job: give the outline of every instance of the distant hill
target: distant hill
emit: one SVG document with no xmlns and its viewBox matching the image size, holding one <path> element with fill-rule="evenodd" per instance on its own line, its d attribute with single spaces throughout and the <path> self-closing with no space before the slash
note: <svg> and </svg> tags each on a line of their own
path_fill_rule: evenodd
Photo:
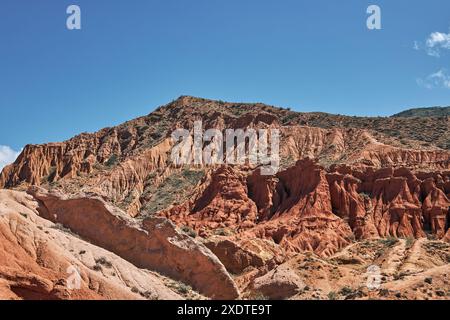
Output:
<svg viewBox="0 0 450 320">
<path fill-rule="evenodd" d="M 391 117 L 433 117 L 450 116 L 450 106 L 446 107 L 439 107 L 419 108 L 415 108 L 404 111 L 394 115 Z"/>
</svg>

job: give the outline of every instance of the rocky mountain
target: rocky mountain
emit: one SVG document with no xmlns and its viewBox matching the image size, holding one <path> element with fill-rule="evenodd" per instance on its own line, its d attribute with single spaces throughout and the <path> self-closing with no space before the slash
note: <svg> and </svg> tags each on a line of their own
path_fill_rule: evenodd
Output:
<svg viewBox="0 0 450 320">
<path fill-rule="evenodd" d="M 0 217 L 3 221 L 0 242 L 7 254 L 0 255 L 0 297 L 69 299 L 124 298 L 214 298 L 373 298 L 448 297 L 450 268 L 450 117 L 354 117 L 316 113 L 298 113 L 287 109 L 260 104 L 231 103 L 184 96 L 145 116 L 93 133 L 84 133 L 65 142 L 26 146 L 14 164 L 4 168 L 0 177 Z M 174 165 L 170 156 L 176 143 L 170 134 L 179 127 L 192 131 L 197 120 L 202 120 L 203 129 L 278 129 L 280 133 L 280 170 L 272 175 L 262 175 L 259 166 L 248 163 L 237 165 Z M 83 290 L 66 290 L 64 273 L 73 264 L 81 271 Z M 368 268 L 377 265 L 384 279 L 381 287 L 371 290 L 363 286 Z M 126 268 L 130 268 L 130 277 L 121 276 Z M 429 277 L 438 277 L 429 284 Z"/>
<path fill-rule="evenodd" d="M 406 110 L 392 116 L 395 117 L 446 117 L 450 116 L 450 106 L 446 107 L 441 107 L 419 108 L 415 108 Z"/>
</svg>

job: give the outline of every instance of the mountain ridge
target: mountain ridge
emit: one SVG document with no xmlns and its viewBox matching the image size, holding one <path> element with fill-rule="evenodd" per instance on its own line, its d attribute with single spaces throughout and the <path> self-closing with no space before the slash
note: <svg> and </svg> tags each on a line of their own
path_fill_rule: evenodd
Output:
<svg viewBox="0 0 450 320">
<path fill-rule="evenodd" d="M 394 115 L 391 117 L 446 117 L 450 116 L 450 106 L 446 106 L 448 107 L 435 107 L 417 108 L 413 108 L 405 110 Z"/>
<path fill-rule="evenodd" d="M 414 108 L 406 110 L 391 116 L 376 116 L 372 117 L 344 115 L 316 111 L 310 112 L 292 111 L 291 108 L 287 108 L 270 105 L 259 102 L 254 103 L 238 102 L 228 102 L 186 95 L 182 95 L 169 103 L 158 107 L 153 111 L 145 115 L 126 121 L 115 126 L 110 126 L 102 128 L 94 132 L 83 132 L 62 142 L 66 142 L 79 136 L 90 135 L 100 132 L 105 132 L 112 129 L 122 127 L 134 122 L 138 122 L 144 120 L 161 111 L 174 108 L 176 109 L 182 106 L 194 105 L 195 106 L 208 105 L 223 106 L 222 110 L 227 109 L 238 114 L 241 113 L 257 112 L 262 110 L 267 111 L 272 114 L 280 114 L 284 116 L 282 119 L 283 124 L 287 124 L 297 119 L 302 124 L 325 128 L 336 127 L 336 126 L 360 128 L 369 128 L 379 126 L 383 120 L 392 121 L 399 121 L 400 124 L 406 124 L 411 123 L 415 126 L 424 126 L 429 127 L 429 123 L 424 123 L 423 119 L 401 119 L 409 117 L 399 116 L 403 113 L 408 113 L 415 110 L 430 110 L 431 115 L 422 116 L 416 118 L 436 117 L 441 118 L 433 121 L 440 121 L 435 125 L 447 130 L 450 129 L 450 121 L 443 116 L 433 116 L 433 110 L 436 109 L 448 111 L 450 107 L 442 107 Z M 390 128 L 382 128 L 377 131 L 399 138 L 413 138 L 412 134 L 408 132 L 406 135 L 402 136 Z M 437 140 L 419 135 L 417 138 L 425 138 L 425 141 L 431 143 Z M 56 144 L 61 142 L 47 142 L 38 144 L 29 144 L 32 146 L 50 144 Z M 446 144 L 439 146 L 445 149 L 450 149 L 450 145 Z M 397 118 L 394 120 L 388 120 L 391 118 Z M 362 123 L 356 123 L 359 119 Z M 202 110 L 196 110 L 197 113 Z M 329 123 L 334 121 L 335 124 Z"/>
</svg>

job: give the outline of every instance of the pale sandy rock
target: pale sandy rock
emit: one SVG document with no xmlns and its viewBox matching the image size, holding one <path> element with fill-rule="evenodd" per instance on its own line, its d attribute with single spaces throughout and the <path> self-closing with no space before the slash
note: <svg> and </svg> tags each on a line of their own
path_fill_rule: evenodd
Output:
<svg viewBox="0 0 450 320">
<path fill-rule="evenodd" d="M 158 217 L 145 219 L 141 224 L 131 218 L 122 211 L 105 203 L 102 199 L 94 197 L 76 197 L 72 198 L 57 194 L 52 194 L 42 189 L 35 187 L 28 190 L 41 204 L 38 209 L 41 215 L 46 218 L 63 225 L 82 237 L 96 245 L 115 253 L 138 267 L 153 270 L 190 285 L 201 293 L 212 298 L 234 299 L 238 297 L 239 293 L 233 281 L 220 261 L 204 246 L 188 236 L 177 231 L 175 227 L 169 220 Z"/>
<path fill-rule="evenodd" d="M 165 285 L 162 277 L 143 269 L 138 268 L 114 254 L 80 239 L 51 222 L 39 217 L 37 209 L 39 203 L 29 195 L 21 192 L 0 190 L 0 297 L 6 299 L 163 299 L 181 299 L 181 297 Z M 81 285 L 79 290 L 70 290 L 67 285 L 73 272 L 70 267 L 78 268 L 81 279 Z"/>
</svg>

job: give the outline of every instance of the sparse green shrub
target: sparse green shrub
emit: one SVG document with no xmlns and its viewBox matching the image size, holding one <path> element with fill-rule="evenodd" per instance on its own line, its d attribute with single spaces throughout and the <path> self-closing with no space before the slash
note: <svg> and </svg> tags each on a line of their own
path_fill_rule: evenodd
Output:
<svg viewBox="0 0 450 320">
<path fill-rule="evenodd" d="M 79 236 L 73 232 L 68 228 L 59 223 L 57 223 L 53 225 L 52 224 L 51 228 L 62 231 L 62 232 L 67 233 L 78 238 L 79 238 Z"/>
<path fill-rule="evenodd" d="M 178 282 L 170 286 L 174 289 L 179 293 L 185 295 L 192 291 L 192 288 L 188 285 L 185 284 L 181 282 Z"/>
<path fill-rule="evenodd" d="M 105 258 L 106 257 L 100 257 L 102 258 L 95 259 L 96 264 L 98 264 L 106 267 L 107 268 L 112 268 L 112 263 Z"/>
<path fill-rule="evenodd" d="M 330 291 L 327 296 L 329 300 L 337 300 L 338 298 L 338 296 L 336 292 L 332 291 Z"/>
<path fill-rule="evenodd" d="M 137 287 L 133 286 L 131 289 L 132 292 L 135 293 L 139 293 L 139 291 Z"/>
<path fill-rule="evenodd" d="M 395 280 L 399 280 L 403 279 L 405 275 L 403 273 L 399 272 L 398 272 L 394 274 L 393 279 Z"/>
<path fill-rule="evenodd" d="M 118 156 L 114 154 L 107 160 L 108 161 L 104 164 L 108 167 L 112 167 L 115 166 L 118 162 Z"/>
<path fill-rule="evenodd" d="M 53 166 L 49 168 L 49 172 L 48 175 L 41 178 L 41 182 L 43 183 L 47 183 L 54 180 L 54 179 L 56 175 L 56 168 L 57 167 Z"/>
<path fill-rule="evenodd" d="M 370 199 L 370 194 L 366 192 L 360 192 L 359 194 L 362 198 L 366 199 Z"/>
<path fill-rule="evenodd" d="M 341 295 L 346 296 L 347 296 L 353 293 L 353 291 L 350 287 L 346 286 L 342 288 L 341 289 L 339 292 Z"/>
<path fill-rule="evenodd" d="M 390 236 L 385 239 L 380 240 L 382 244 L 388 247 L 391 247 L 397 244 L 399 240 L 397 238 L 393 237 Z"/>
<path fill-rule="evenodd" d="M 93 266 L 93 270 L 96 271 L 102 271 L 102 266 L 98 264 L 97 264 Z"/>
<path fill-rule="evenodd" d="M 197 233 L 193 229 L 188 226 L 183 226 L 182 225 L 181 230 L 188 235 L 193 238 L 197 237 Z"/>
<path fill-rule="evenodd" d="M 219 228 L 215 230 L 214 229 L 214 234 L 216 235 L 223 236 L 227 236 L 230 234 L 223 228 Z"/>
<path fill-rule="evenodd" d="M 411 237 L 410 238 L 409 236 L 406 240 L 406 247 L 408 248 L 412 247 L 413 243 L 414 245 L 415 239 Z"/>
<path fill-rule="evenodd" d="M 262 293 L 260 292 L 258 292 L 256 293 L 250 297 L 250 300 L 262 301 L 265 300 L 270 300 L 270 298 Z"/>
<path fill-rule="evenodd" d="M 153 131 L 150 135 L 150 137 L 154 140 L 159 140 L 162 136 L 162 134 L 158 131 L 154 132 Z"/>
</svg>

